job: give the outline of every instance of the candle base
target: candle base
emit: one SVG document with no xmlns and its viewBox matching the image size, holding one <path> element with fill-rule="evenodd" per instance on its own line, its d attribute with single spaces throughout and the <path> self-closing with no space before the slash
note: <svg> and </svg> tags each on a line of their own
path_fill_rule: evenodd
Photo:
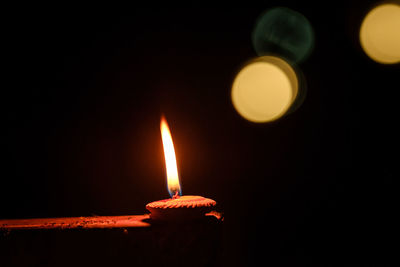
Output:
<svg viewBox="0 0 400 267">
<path fill-rule="evenodd" d="M 216 203 L 214 200 L 202 197 L 203 196 L 184 196 L 176 198 L 170 199 L 166 199 L 149 203 L 145 207 L 151 212 L 150 219 L 157 221 L 183 221 L 199 219 L 204 218 L 208 212 L 212 211 L 215 207 Z"/>
</svg>

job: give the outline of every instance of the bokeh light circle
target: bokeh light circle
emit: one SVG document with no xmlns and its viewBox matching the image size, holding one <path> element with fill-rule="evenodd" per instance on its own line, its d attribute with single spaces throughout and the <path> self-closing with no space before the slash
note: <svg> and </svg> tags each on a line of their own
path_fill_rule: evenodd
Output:
<svg viewBox="0 0 400 267">
<path fill-rule="evenodd" d="M 288 110 L 298 94 L 298 79 L 295 71 L 285 60 L 272 56 L 264 56 L 253 60 L 242 68 L 237 75 L 232 85 L 231 98 L 233 105 L 239 114 L 244 118 L 252 122 L 260 123 L 273 121 L 283 116 Z"/>
<path fill-rule="evenodd" d="M 393 3 L 386 3 L 378 6 L 372 9 L 366 16 L 361 24 L 360 33 L 360 42 L 363 49 L 370 58 L 379 63 L 386 64 L 394 64 L 400 62 L 400 5 Z"/>
<path fill-rule="evenodd" d="M 277 7 L 268 10 L 260 16 L 256 23 L 255 27 L 252 34 L 252 42 L 257 55 L 261 56 L 273 54 L 286 59 L 292 63 L 298 63 L 305 60 L 311 52 L 314 45 L 314 33 L 311 25 L 306 17 L 296 11 L 282 7 Z"/>
</svg>

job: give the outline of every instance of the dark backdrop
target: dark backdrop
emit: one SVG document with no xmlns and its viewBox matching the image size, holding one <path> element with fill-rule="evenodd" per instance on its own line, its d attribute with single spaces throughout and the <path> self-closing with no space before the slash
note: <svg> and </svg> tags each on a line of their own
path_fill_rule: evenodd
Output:
<svg viewBox="0 0 400 267">
<path fill-rule="evenodd" d="M 395 167 L 394 128 L 398 121 L 395 94 L 399 87 L 399 67 L 376 64 L 365 56 L 358 42 L 358 30 L 362 17 L 374 2 L 324 2 L 302 1 L 284 2 L 274 1 L 247 8 L 242 7 L 173 9 L 169 8 L 129 9 L 122 13 L 99 13 L 92 11 L 67 12 L 63 9 L 18 11 L 8 14 L 2 35 L 3 50 L 1 97 L 1 171 L 0 218 L 23 218 L 69 216 L 143 214 L 145 203 L 167 197 L 159 124 L 161 113 L 167 117 L 174 139 L 184 194 L 196 194 L 214 198 L 225 215 L 223 264 L 237 266 L 257 265 L 259 260 L 272 266 L 326 263 L 393 263 L 396 253 L 391 245 L 394 228 L 393 215 L 398 209 L 394 202 L 395 189 L 393 183 L 398 171 Z M 254 124 L 246 121 L 237 114 L 230 101 L 230 87 L 236 73 L 244 62 L 256 56 L 251 43 L 251 34 L 256 18 L 266 9 L 275 6 L 285 6 L 300 12 L 310 20 L 315 32 L 315 46 L 310 58 L 299 66 L 307 82 L 307 96 L 303 105 L 294 113 L 270 124 Z"/>
</svg>

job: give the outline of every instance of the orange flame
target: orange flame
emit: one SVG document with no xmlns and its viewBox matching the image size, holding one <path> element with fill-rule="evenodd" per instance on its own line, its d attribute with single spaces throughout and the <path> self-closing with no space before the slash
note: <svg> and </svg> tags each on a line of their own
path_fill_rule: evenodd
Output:
<svg viewBox="0 0 400 267">
<path fill-rule="evenodd" d="M 176 160 L 175 151 L 172 138 L 168 125 L 164 117 L 162 116 L 160 126 L 161 134 L 163 145 L 167 177 L 167 185 L 168 191 L 171 197 L 175 197 L 176 196 L 181 195 L 181 190 L 178 173 L 177 165 Z"/>
</svg>

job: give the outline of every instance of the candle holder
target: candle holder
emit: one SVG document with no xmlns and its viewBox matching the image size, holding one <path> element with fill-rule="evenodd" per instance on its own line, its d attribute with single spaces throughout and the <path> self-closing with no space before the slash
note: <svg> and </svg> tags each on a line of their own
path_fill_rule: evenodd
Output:
<svg viewBox="0 0 400 267">
<path fill-rule="evenodd" d="M 55 266 L 59 267 L 82 266 L 185 266 L 219 266 L 222 244 L 222 215 L 216 212 L 205 214 L 201 219 L 174 223 L 170 223 L 151 220 L 149 215 L 78 217 L 58 218 L 0 220 L 0 266 L 24 267 L 29 266 Z"/>
</svg>

